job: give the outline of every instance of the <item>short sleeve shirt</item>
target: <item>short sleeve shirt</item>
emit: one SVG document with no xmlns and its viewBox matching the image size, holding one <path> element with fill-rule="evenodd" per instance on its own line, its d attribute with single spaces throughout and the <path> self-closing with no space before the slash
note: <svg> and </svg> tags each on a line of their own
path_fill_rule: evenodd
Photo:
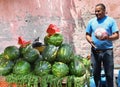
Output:
<svg viewBox="0 0 120 87">
<path fill-rule="evenodd" d="M 86 33 L 90 34 L 92 37 L 92 39 L 94 43 L 97 48 L 95 49 L 108 49 L 113 48 L 113 44 L 112 41 L 108 40 L 100 40 L 95 37 L 95 33 L 94 35 L 96 29 L 98 28 L 102 28 L 106 29 L 107 32 L 109 36 L 113 34 L 113 33 L 118 31 L 118 29 L 116 21 L 112 18 L 108 16 L 105 16 L 105 17 L 101 19 L 97 19 L 96 17 L 92 19 L 88 22 L 88 24 L 86 28 Z"/>
</svg>

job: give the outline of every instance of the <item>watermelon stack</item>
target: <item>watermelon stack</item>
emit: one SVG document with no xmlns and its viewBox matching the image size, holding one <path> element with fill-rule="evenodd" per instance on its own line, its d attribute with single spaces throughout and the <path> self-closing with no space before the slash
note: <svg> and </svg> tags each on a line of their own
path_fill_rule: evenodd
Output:
<svg viewBox="0 0 120 87">
<path fill-rule="evenodd" d="M 15 46 L 10 46 L 6 47 L 3 53 L 1 53 L 0 58 L 0 62 L 4 62 L 4 64 L 2 63 L 0 63 L 0 74 L 4 76 L 6 76 L 6 80 L 11 83 L 13 83 L 15 82 L 19 84 L 25 85 L 28 87 L 39 87 L 37 86 L 44 87 L 48 87 L 48 85 L 51 87 L 62 87 L 62 82 L 65 81 L 67 87 L 83 87 L 86 85 L 90 86 L 89 85 L 90 69 L 91 63 L 90 65 L 90 60 L 87 59 L 75 54 L 72 46 L 70 45 L 72 44 L 65 43 L 64 40 L 63 36 L 60 31 L 55 25 L 51 24 L 50 25 L 47 30 L 47 34 L 44 38 L 44 43 L 42 43 L 38 44 L 39 43 L 37 39 L 36 43 L 37 41 L 37 44 L 35 47 L 35 41 L 33 47 L 33 43 L 23 41 L 20 45 L 19 47 Z M 43 47 L 42 50 L 37 48 L 40 48 Z M 39 85 L 37 84 L 40 83 Z M 30 79 L 31 77 L 31 81 Z"/>
</svg>

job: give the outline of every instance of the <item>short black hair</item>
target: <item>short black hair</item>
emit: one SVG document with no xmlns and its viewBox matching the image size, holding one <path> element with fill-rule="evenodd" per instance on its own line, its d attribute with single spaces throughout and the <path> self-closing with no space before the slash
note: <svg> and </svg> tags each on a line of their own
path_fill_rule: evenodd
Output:
<svg viewBox="0 0 120 87">
<path fill-rule="evenodd" d="M 106 8 L 104 4 L 102 3 L 100 3 L 96 5 L 97 6 L 95 7 L 100 6 L 104 9 L 102 10 L 106 10 Z"/>
</svg>

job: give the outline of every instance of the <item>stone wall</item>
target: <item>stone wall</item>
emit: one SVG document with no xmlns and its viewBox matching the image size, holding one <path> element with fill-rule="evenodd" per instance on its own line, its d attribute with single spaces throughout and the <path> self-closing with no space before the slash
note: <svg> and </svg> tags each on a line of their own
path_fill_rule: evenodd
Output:
<svg viewBox="0 0 120 87">
<path fill-rule="evenodd" d="M 105 4 L 106 6 L 107 11 L 106 15 L 108 15 L 114 18 L 117 22 L 119 28 L 120 30 L 120 14 L 119 10 L 120 6 L 118 5 L 119 1 L 116 1 L 114 0 L 114 3 L 112 0 L 108 1 L 102 0 L 95 0 L 97 1 L 93 0 L 91 1 L 89 0 L 82 0 L 79 2 L 74 2 L 76 6 L 75 5 L 76 9 L 74 10 L 79 11 L 80 11 L 81 17 L 80 19 L 76 20 L 76 27 L 74 29 L 75 31 L 73 35 L 73 39 L 75 47 L 76 53 L 81 55 L 85 57 L 89 55 L 90 53 L 90 47 L 91 47 L 85 39 L 85 28 L 88 22 L 91 18 L 95 16 L 94 13 L 94 8 L 96 4 L 100 2 L 101 4 L 101 2 Z M 119 45 L 120 38 L 119 40 L 113 41 L 114 45 L 114 54 L 115 58 L 114 60 L 115 64 L 120 64 L 120 54 L 119 56 L 120 50 L 119 52 L 120 48 L 120 43 Z"/>
<path fill-rule="evenodd" d="M 2 53 L 5 47 L 9 46 L 10 45 L 18 45 L 17 41 L 19 36 L 22 36 L 25 40 L 29 40 L 33 41 L 35 38 L 40 37 L 41 41 L 43 42 L 44 37 L 46 34 L 46 30 L 50 23 L 54 24 L 58 26 L 62 32 L 62 33 L 64 36 L 64 42 L 66 42 L 72 44 L 75 50 L 76 54 L 80 54 L 80 55 L 85 57 L 90 54 L 90 46 L 86 40 L 85 39 L 85 29 L 89 19 L 92 19 L 90 18 L 94 17 L 94 9 L 95 5 L 99 2 L 103 2 L 106 5 L 107 9 L 107 15 L 111 16 L 116 19 L 117 22 L 120 29 L 120 13 L 119 8 L 120 10 L 120 6 L 119 4 L 120 0 L 108 0 L 110 1 L 104 0 L 57 0 L 10 0 L 0 0 L 0 11 L 1 9 L 0 18 L 0 31 L 1 29 L 0 36 L 0 53 Z M 115 41 L 114 40 L 115 49 L 114 47 L 115 58 L 115 62 L 116 64 L 120 64 L 120 54 L 119 56 L 120 50 L 119 52 L 120 47 L 119 40 Z"/>
</svg>

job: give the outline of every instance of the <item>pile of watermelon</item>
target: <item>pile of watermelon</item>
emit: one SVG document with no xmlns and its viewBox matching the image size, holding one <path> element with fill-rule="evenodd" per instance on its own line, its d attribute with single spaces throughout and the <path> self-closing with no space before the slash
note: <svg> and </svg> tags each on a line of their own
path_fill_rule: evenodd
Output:
<svg viewBox="0 0 120 87">
<path fill-rule="evenodd" d="M 82 57 L 79 55 L 75 54 L 73 48 L 71 44 L 65 43 L 64 39 L 62 34 L 57 30 L 57 32 L 55 31 L 56 27 L 54 26 L 50 25 L 48 29 L 47 34 L 44 39 L 44 43 L 39 42 L 39 40 L 35 40 L 34 42 L 30 43 L 22 43 L 19 47 L 15 46 L 9 46 L 5 48 L 3 53 L 0 54 L 0 75 L 5 76 L 6 76 L 6 80 L 11 83 L 16 83 L 20 85 L 20 86 L 23 85 L 26 87 L 62 87 L 63 82 L 65 81 L 66 85 L 66 87 L 84 87 L 85 85 L 89 86 L 90 70 L 91 65 L 89 59 Z M 50 27 L 52 26 L 52 30 L 50 30 Z"/>
</svg>

